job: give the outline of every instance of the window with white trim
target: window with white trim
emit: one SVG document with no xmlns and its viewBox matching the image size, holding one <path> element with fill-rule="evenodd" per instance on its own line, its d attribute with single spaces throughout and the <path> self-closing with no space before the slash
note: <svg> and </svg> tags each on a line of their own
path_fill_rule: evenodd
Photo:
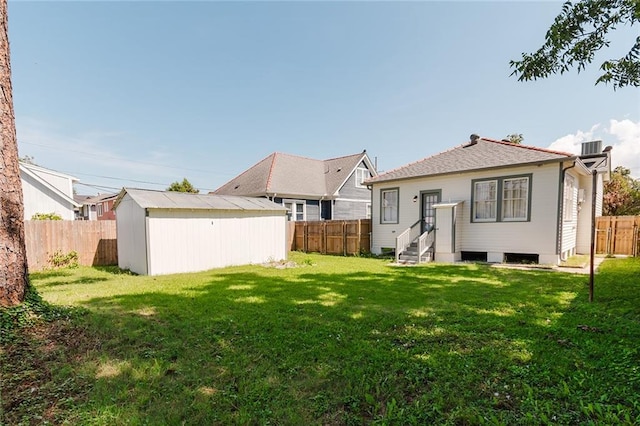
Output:
<svg viewBox="0 0 640 426">
<path fill-rule="evenodd" d="M 399 191 L 397 187 L 393 189 L 385 189 L 381 190 L 381 223 L 398 223 L 398 213 Z"/>
<path fill-rule="evenodd" d="M 497 216 L 497 180 L 491 180 L 487 181 L 474 182 L 474 189 L 473 218 L 475 222 L 488 221 L 495 221 Z"/>
<path fill-rule="evenodd" d="M 571 175 L 566 175 L 565 180 L 564 188 L 563 205 L 563 219 L 566 221 L 572 221 L 574 218 L 574 202 L 575 184 L 575 180 Z"/>
<path fill-rule="evenodd" d="M 529 177 L 519 177 L 517 178 L 504 179 L 502 185 L 502 221 L 526 221 L 528 217 L 528 202 L 529 198 L 528 194 L 529 186 Z"/>
<path fill-rule="evenodd" d="M 472 180 L 472 210 L 471 222 L 499 222 L 530 221 L 531 174 L 528 175 Z"/>
<path fill-rule="evenodd" d="M 290 221 L 302 221 L 306 220 L 306 206 L 304 201 L 295 201 L 293 202 L 284 202 L 284 206 L 286 207 L 288 211 L 287 213 Z"/>
<path fill-rule="evenodd" d="M 356 187 L 364 187 L 366 186 L 362 183 L 371 176 L 368 169 L 363 167 L 358 167 L 356 170 L 356 181 L 355 183 Z"/>
<path fill-rule="evenodd" d="M 97 204 L 97 216 L 100 217 L 103 215 L 103 208 L 101 203 L 99 204 Z"/>
</svg>

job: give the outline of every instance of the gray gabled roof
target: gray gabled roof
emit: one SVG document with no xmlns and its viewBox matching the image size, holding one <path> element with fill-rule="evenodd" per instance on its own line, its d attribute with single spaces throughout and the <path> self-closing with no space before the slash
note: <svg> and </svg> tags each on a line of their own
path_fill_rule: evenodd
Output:
<svg viewBox="0 0 640 426">
<path fill-rule="evenodd" d="M 201 210 L 237 210 L 260 211 L 279 211 L 286 212 L 286 208 L 280 205 L 274 203 L 264 198 L 257 198 L 237 196 L 228 196 L 205 194 L 197 194 L 169 191 L 163 191 L 129 188 L 123 188 L 115 203 L 114 208 L 117 208 L 126 193 L 139 205 L 143 208 L 156 209 L 178 209 Z"/>
<path fill-rule="evenodd" d="M 562 161 L 572 158 L 576 158 L 572 154 L 535 147 L 494 140 L 486 138 L 479 138 L 476 143 L 468 143 L 426 158 L 379 175 L 366 181 L 369 184 L 381 182 L 430 176 L 457 173 L 516 166 L 520 165 Z"/>
<path fill-rule="evenodd" d="M 99 194 L 95 196 L 93 196 L 83 201 L 84 204 L 95 204 L 111 199 L 115 198 L 120 194 L 118 193 L 106 193 L 102 194 Z"/>
<path fill-rule="evenodd" d="M 303 198 L 319 198 L 336 194 L 358 165 L 364 161 L 373 175 L 377 174 L 367 157 L 366 150 L 360 153 L 326 160 L 318 160 L 282 153 L 273 153 L 213 192 L 214 194 L 256 196 L 273 196 L 278 194 L 290 196 L 299 196 Z"/>
</svg>

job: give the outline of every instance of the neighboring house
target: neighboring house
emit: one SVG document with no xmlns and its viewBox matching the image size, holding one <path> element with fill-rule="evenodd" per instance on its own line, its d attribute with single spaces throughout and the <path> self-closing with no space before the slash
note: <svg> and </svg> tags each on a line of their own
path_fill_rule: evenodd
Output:
<svg viewBox="0 0 640 426">
<path fill-rule="evenodd" d="M 432 259 L 443 262 L 474 260 L 492 262 L 526 262 L 557 264 L 560 260 L 577 253 L 590 253 L 592 203 L 595 203 L 595 216 L 602 215 L 603 184 L 610 176 L 610 146 L 601 152 L 601 141 L 583 143 L 581 156 L 502 141 L 493 140 L 472 135 L 471 142 L 377 176 L 367 181 L 373 190 L 372 249 L 374 253 L 395 252 L 398 261 L 418 262 L 417 251 L 422 254 L 421 261 Z"/>
<path fill-rule="evenodd" d="M 123 188 L 115 203 L 117 232 L 118 267 L 140 274 L 153 275 L 200 271 L 220 267 L 281 260 L 286 258 L 286 209 L 264 198 L 194 194 L 178 192 Z"/>
<path fill-rule="evenodd" d="M 376 171 L 367 154 L 365 150 L 363 153 L 325 160 L 316 160 L 283 153 L 273 153 L 213 192 L 218 195 L 234 195 L 258 197 L 265 197 L 287 208 L 289 219 L 293 221 L 306 221 L 340 219 L 358 219 L 371 217 L 371 192 L 362 181 L 377 175 Z"/>
<path fill-rule="evenodd" d="M 80 210 L 77 214 L 79 220 L 115 220 L 114 204 L 119 194 L 117 193 L 108 193 L 104 194 L 99 194 L 95 196 L 78 196 L 76 200 L 81 202 L 82 206 Z M 81 201 L 80 197 L 84 197 Z"/>
<path fill-rule="evenodd" d="M 23 192 L 24 214 L 24 219 L 29 220 L 37 213 L 47 214 L 48 213 L 55 213 L 61 216 L 65 220 L 74 220 L 75 216 L 75 209 L 82 205 L 73 199 L 73 183 L 79 181 L 75 177 L 31 164 L 20 162 L 19 165 Z"/>
<path fill-rule="evenodd" d="M 115 220 L 116 218 L 114 208 L 114 204 L 119 194 L 117 193 L 110 193 L 106 194 L 99 194 L 89 200 L 95 205 L 96 217 L 97 220 Z"/>
<path fill-rule="evenodd" d="M 81 206 L 75 207 L 75 220 L 96 220 L 95 209 L 95 205 L 90 203 L 90 199 L 95 196 L 89 195 L 74 195 L 73 198 Z"/>
</svg>

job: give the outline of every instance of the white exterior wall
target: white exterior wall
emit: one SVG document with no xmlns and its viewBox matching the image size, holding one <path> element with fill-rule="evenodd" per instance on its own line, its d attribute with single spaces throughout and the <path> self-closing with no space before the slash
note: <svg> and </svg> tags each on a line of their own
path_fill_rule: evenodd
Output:
<svg viewBox="0 0 640 426">
<path fill-rule="evenodd" d="M 70 197 L 73 197 L 73 184 L 72 179 L 66 176 L 61 176 L 60 174 L 51 172 L 43 169 L 39 169 L 31 168 L 32 172 L 40 177 L 51 185 Z"/>
<path fill-rule="evenodd" d="M 209 211 L 157 210 L 149 210 L 149 215 L 146 219 L 148 230 L 148 274 L 153 275 L 200 271 L 220 267 L 265 262 L 271 260 L 280 260 L 286 258 L 286 216 L 280 212 L 246 211 Z M 116 216 L 120 218 L 120 206 Z"/>
<path fill-rule="evenodd" d="M 579 190 L 581 184 L 580 177 L 569 168 L 565 174 L 572 177 L 574 182 L 573 201 L 572 205 L 563 205 L 563 214 L 561 215 L 562 225 L 561 250 L 561 257 L 565 258 L 575 253 L 577 240 L 578 228 L 578 207 L 577 203 Z M 564 210 L 570 210 L 570 218 L 565 219 Z M 564 187 L 561 195 L 564 197 Z"/>
<path fill-rule="evenodd" d="M 74 206 L 30 176 L 21 172 L 22 187 L 23 191 L 24 220 L 30 220 L 35 213 L 56 213 L 62 216 L 63 220 L 75 220 Z M 72 197 L 72 189 L 65 193 Z M 70 186 L 71 180 L 67 179 Z"/>
<path fill-rule="evenodd" d="M 558 162 L 545 165 L 494 170 L 392 182 L 377 183 L 373 186 L 372 215 L 373 232 L 372 237 L 372 251 L 379 254 L 383 247 L 395 248 L 395 237 L 420 218 L 420 191 L 442 190 L 442 202 L 463 201 L 460 218 L 456 231 L 456 238 L 461 251 L 474 251 L 487 252 L 489 261 L 502 262 L 504 252 L 539 254 L 539 263 L 557 263 L 558 195 L 560 169 Z M 471 195 L 473 179 L 522 175 L 532 173 L 531 222 L 505 222 L 471 223 Z M 399 224 L 380 224 L 380 190 L 389 188 L 399 188 Z M 417 202 L 413 202 L 413 196 L 418 196 Z"/>
<path fill-rule="evenodd" d="M 127 193 L 120 202 L 117 209 L 116 223 L 117 229 L 118 266 L 122 269 L 128 269 L 137 274 L 145 275 L 148 273 L 147 266 L 146 218 L 144 209 L 139 206 Z"/>
<path fill-rule="evenodd" d="M 592 187 L 592 176 L 580 176 L 580 188 L 584 188 L 584 202 L 579 206 L 578 217 L 578 224 L 576 248 L 576 253 L 581 254 L 589 254 L 591 245 L 591 208 L 593 200 Z M 595 217 L 602 216 L 603 200 L 603 180 L 602 175 L 598 175 L 597 180 L 595 205 L 596 205 Z"/>
<path fill-rule="evenodd" d="M 595 216 L 597 217 L 602 216 L 603 206 L 603 198 L 604 184 L 602 175 L 598 175 L 597 181 L 596 196 L 596 207 Z"/>
</svg>

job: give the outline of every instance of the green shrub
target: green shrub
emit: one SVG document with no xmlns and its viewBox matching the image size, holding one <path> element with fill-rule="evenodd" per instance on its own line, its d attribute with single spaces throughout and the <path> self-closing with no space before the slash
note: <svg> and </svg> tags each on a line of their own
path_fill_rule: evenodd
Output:
<svg viewBox="0 0 640 426">
<path fill-rule="evenodd" d="M 48 261 L 52 268 L 64 268 L 66 267 L 71 268 L 75 268 L 79 266 L 79 257 L 77 251 L 71 251 L 66 254 L 59 250 L 49 256 Z"/>
<path fill-rule="evenodd" d="M 57 213 L 53 212 L 49 213 L 35 213 L 31 218 L 31 220 L 61 220 L 63 219 L 61 215 Z"/>
</svg>

